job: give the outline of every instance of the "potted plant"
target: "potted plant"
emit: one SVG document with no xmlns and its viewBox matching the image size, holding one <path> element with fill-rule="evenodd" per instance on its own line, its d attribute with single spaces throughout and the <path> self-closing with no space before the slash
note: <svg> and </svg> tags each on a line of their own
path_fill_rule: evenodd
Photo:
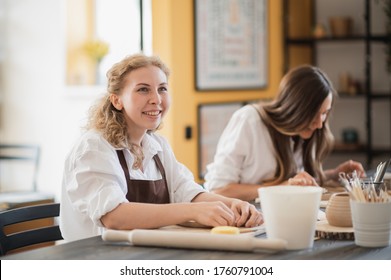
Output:
<svg viewBox="0 0 391 280">
<path fill-rule="evenodd" d="M 99 84 L 99 66 L 102 60 L 107 54 L 109 51 L 109 44 L 101 40 L 95 39 L 96 40 L 92 40 L 85 42 L 84 46 L 84 50 L 89 57 L 94 61 L 95 67 L 95 74 L 96 84 Z"/>
</svg>

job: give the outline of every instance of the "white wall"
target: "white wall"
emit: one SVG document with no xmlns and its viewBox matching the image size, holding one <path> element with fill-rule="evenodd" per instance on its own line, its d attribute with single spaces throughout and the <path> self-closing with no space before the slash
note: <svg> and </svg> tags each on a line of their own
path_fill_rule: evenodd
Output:
<svg viewBox="0 0 391 280">
<path fill-rule="evenodd" d="M 91 103 L 98 95 L 91 94 L 91 89 L 81 89 L 79 94 L 69 94 L 69 89 L 64 86 L 65 76 L 65 31 L 65 0 L 0 0 L 0 6 L 3 25 L 0 36 L 0 59 L 1 74 L 0 85 L 0 142 L 25 143 L 35 143 L 41 145 L 42 154 L 38 180 L 38 187 L 40 191 L 53 193 L 58 200 L 60 195 L 63 161 L 78 133 Z"/>
</svg>

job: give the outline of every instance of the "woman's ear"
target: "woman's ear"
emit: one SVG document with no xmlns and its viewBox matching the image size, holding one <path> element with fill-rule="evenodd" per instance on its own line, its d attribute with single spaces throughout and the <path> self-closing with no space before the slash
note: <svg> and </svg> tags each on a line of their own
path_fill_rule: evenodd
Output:
<svg viewBox="0 0 391 280">
<path fill-rule="evenodd" d="M 118 95 L 114 94 L 110 94 L 110 100 L 113 106 L 119 111 L 120 111 L 124 108 L 123 107 L 122 101 Z"/>
</svg>

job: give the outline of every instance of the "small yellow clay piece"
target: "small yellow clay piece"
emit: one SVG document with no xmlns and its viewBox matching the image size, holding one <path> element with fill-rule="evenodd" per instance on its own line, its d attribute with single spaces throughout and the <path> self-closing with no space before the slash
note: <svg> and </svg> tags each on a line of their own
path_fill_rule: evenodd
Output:
<svg viewBox="0 0 391 280">
<path fill-rule="evenodd" d="M 240 234 L 240 232 L 239 228 L 231 226 L 219 226 L 212 228 L 211 231 L 212 234 Z"/>
</svg>

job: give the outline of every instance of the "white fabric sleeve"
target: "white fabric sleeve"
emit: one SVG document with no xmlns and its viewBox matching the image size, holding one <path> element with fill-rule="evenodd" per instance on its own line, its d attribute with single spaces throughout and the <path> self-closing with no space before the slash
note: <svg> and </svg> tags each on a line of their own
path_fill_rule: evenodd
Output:
<svg viewBox="0 0 391 280">
<path fill-rule="evenodd" d="M 71 172 L 69 173 L 68 180 L 65 184 L 69 199 L 74 209 L 83 214 L 88 216 L 97 226 L 103 226 L 100 221 L 101 217 L 112 210 L 120 204 L 127 201 L 125 194 L 127 190 L 126 184 L 119 161 L 117 157 L 114 149 L 110 149 L 104 145 L 98 145 L 97 149 L 89 147 L 89 150 L 83 151 L 75 156 L 69 163 Z"/>
<path fill-rule="evenodd" d="M 205 177 L 205 187 L 210 190 L 211 190 L 223 187 L 230 183 L 240 183 L 243 170 L 250 167 L 246 166 L 246 158 L 254 152 L 254 142 L 259 138 L 257 128 L 254 124 L 254 120 L 248 117 L 248 114 L 243 114 L 241 110 L 234 113 L 234 114 L 228 123 L 219 140 L 213 162 L 207 166 L 207 171 Z M 254 119 L 259 122 L 259 118 L 257 115 L 258 119 Z"/>
</svg>

